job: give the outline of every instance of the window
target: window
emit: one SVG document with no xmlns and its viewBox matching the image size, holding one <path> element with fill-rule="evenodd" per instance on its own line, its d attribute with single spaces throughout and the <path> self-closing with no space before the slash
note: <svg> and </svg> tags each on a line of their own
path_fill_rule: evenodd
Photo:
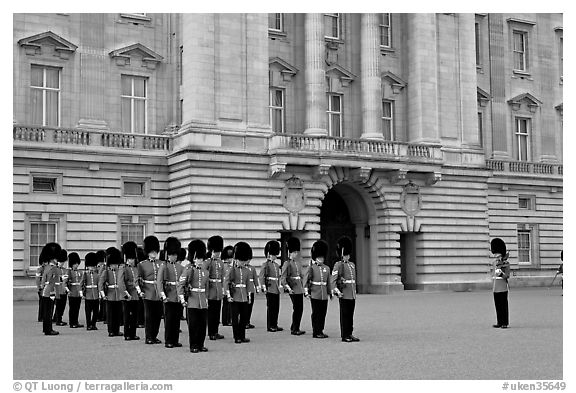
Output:
<svg viewBox="0 0 576 393">
<path fill-rule="evenodd" d="M 391 14 L 387 13 L 383 13 L 385 14 L 380 14 L 380 22 L 379 26 L 380 30 L 380 45 L 384 47 L 390 48 L 392 46 L 391 35 Z"/>
<path fill-rule="evenodd" d="M 269 13 L 268 16 L 269 24 L 268 29 L 274 31 L 278 32 L 282 32 L 284 30 L 283 23 L 283 14 L 281 13 Z"/>
<path fill-rule="evenodd" d="M 178 112 L 179 125 L 182 125 L 183 121 L 183 100 L 182 98 L 179 102 L 179 114 Z"/>
<path fill-rule="evenodd" d="M 330 136 L 342 137 L 342 96 L 334 94 L 329 94 L 328 97 L 328 131 Z"/>
<path fill-rule="evenodd" d="M 535 196 L 531 196 L 521 195 L 518 198 L 518 208 L 524 210 L 534 210 L 535 204 Z"/>
<path fill-rule="evenodd" d="M 476 65 L 479 66 L 481 65 L 480 41 L 480 26 L 478 22 L 476 22 L 475 25 L 475 47 L 476 61 Z"/>
<path fill-rule="evenodd" d="M 43 247 L 48 243 L 57 241 L 57 224 L 53 222 L 30 222 L 29 258 L 29 267 L 35 267 L 39 266 L 39 256 Z"/>
<path fill-rule="evenodd" d="M 392 141 L 395 139 L 394 124 L 393 114 L 394 112 L 393 105 L 393 101 L 383 100 L 382 103 L 382 125 L 383 135 L 385 140 Z"/>
<path fill-rule="evenodd" d="M 121 223 L 121 235 L 120 244 L 124 244 L 128 241 L 133 241 L 137 244 L 142 244 L 144 237 L 145 239 L 146 233 L 145 228 L 146 224 L 142 223 Z"/>
<path fill-rule="evenodd" d="M 483 112 L 478 112 L 478 129 L 479 145 L 482 146 L 483 144 L 484 124 L 483 116 Z"/>
<path fill-rule="evenodd" d="M 182 85 L 183 79 L 183 46 L 180 46 L 179 50 L 178 65 L 179 85 Z"/>
<path fill-rule="evenodd" d="M 123 132 L 138 133 L 147 133 L 147 78 L 127 75 L 121 75 L 121 98 L 122 126 Z"/>
<path fill-rule="evenodd" d="M 145 187 L 145 183 L 141 182 L 135 182 L 125 181 L 124 184 L 124 195 L 127 196 L 143 196 L 144 194 Z"/>
<path fill-rule="evenodd" d="M 277 88 L 271 88 L 270 91 L 270 121 L 273 132 L 280 133 L 285 133 L 285 117 L 284 113 L 285 109 L 284 98 L 284 90 Z"/>
<path fill-rule="evenodd" d="M 33 125 L 52 126 L 56 127 L 60 126 L 60 68 L 32 65 L 31 70 L 31 118 Z"/>
<path fill-rule="evenodd" d="M 529 137 L 530 129 L 530 119 L 528 118 L 516 117 L 516 132 L 517 152 L 516 159 L 520 161 L 529 161 L 530 149 Z"/>
<path fill-rule="evenodd" d="M 56 178 L 44 177 L 38 177 L 34 176 L 33 179 L 32 188 L 33 192 L 47 192 L 54 193 L 57 191 L 56 186 Z"/>
<path fill-rule="evenodd" d="M 562 82 L 563 78 L 563 36 L 560 36 L 559 39 L 559 54 L 560 72 L 560 79 Z"/>
<path fill-rule="evenodd" d="M 531 264 L 531 237 L 532 233 L 531 229 L 518 229 L 518 262 L 521 264 Z"/>
<path fill-rule="evenodd" d="M 513 32 L 513 52 L 514 70 L 516 71 L 527 72 L 528 68 L 527 59 L 527 55 L 528 41 L 527 43 L 528 36 L 527 32 L 515 30 Z"/>
<path fill-rule="evenodd" d="M 330 14 L 324 14 L 324 18 L 325 38 L 336 39 L 341 39 L 340 18 L 340 13 L 332 13 Z"/>
</svg>

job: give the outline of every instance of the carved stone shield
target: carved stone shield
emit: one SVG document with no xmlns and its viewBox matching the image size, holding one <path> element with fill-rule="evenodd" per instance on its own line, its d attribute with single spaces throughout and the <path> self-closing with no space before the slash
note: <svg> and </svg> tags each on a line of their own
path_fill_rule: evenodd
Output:
<svg viewBox="0 0 576 393">
<path fill-rule="evenodd" d="M 281 196 L 282 204 L 290 213 L 295 214 L 303 210 L 306 205 L 306 195 L 303 181 L 297 177 L 293 176 L 287 180 L 283 189 L 282 188 Z"/>
<path fill-rule="evenodd" d="M 409 183 L 404 186 L 400 199 L 401 209 L 409 216 L 413 216 L 417 215 L 421 208 L 422 203 L 421 194 L 420 196 L 419 186 L 415 184 L 410 181 Z"/>
</svg>

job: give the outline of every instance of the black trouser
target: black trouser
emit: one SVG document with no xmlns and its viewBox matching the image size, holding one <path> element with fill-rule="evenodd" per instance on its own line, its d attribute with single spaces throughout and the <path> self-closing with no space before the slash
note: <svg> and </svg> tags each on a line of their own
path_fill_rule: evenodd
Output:
<svg viewBox="0 0 576 393">
<path fill-rule="evenodd" d="M 341 337 L 344 338 L 351 336 L 353 332 L 353 321 L 355 306 L 355 299 L 343 299 L 339 299 L 340 307 L 340 323 Z"/>
<path fill-rule="evenodd" d="M 250 324 L 251 318 L 254 302 L 254 298 L 255 294 L 253 293 L 249 293 L 249 297 L 250 301 L 247 308 L 247 316 L 246 325 Z"/>
<path fill-rule="evenodd" d="M 222 301 L 220 300 L 212 300 L 208 299 L 208 314 L 207 318 L 208 328 L 208 336 L 215 336 L 218 332 L 219 325 L 220 321 L 220 312 Z"/>
<path fill-rule="evenodd" d="M 303 294 L 291 294 L 290 297 L 292 302 L 293 308 L 292 318 L 291 331 L 296 331 L 300 330 L 300 325 L 303 313 Z"/>
<path fill-rule="evenodd" d="M 145 332 L 146 340 L 152 340 L 156 339 L 158 334 L 163 312 L 163 305 L 162 301 L 144 300 L 145 327 Z"/>
<path fill-rule="evenodd" d="M 69 299 L 69 322 L 70 326 L 78 325 L 79 323 L 78 322 L 79 312 L 81 304 L 81 297 L 74 297 L 70 296 Z"/>
<path fill-rule="evenodd" d="M 43 297 L 42 302 L 42 308 L 43 330 L 44 333 L 49 333 L 53 330 L 52 325 L 52 315 L 54 307 L 54 301 L 48 297 Z"/>
<path fill-rule="evenodd" d="M 43 321 L 42 310 L 42 304 L 43 298 L 40 291 L 38 293 L 38 299 L 39 297 L 38 304 L 38 322 L 42 322 Z"/>
<path fill-rule="evenodd" d="M 96 323 L 98 319 L 99 309 L 99 303 L 100 303 L 99 299 L 85 299 L 85 307 L 86 321 L 87 327 L 96 327 Z"/>
<path fill-rule="evenodd" d="M 106 300 L 102 299 L 99 300 L 98 320 L 99 321 L 105 321 L 107 320 L 106 315 Z"/>
<path fill-rule="evenodd" d="M 123 301 L 123 315 L 124 333 L 124 337 L 131 338 L 136 336 L 137 320 L 137 316 L 138 300 L 132 300 L 128 301 Z"/>
<path fill-rule="evenodd" d="M 205 338 L 206 334 L 207 316 L 207 309 L 187 308 L 188 321 L 189 341 L 190 345 L 190 349 L 196 348 L 200 349 L 204 347 Z"/>
<path fill-rule="evenodd" d="M 508 296 L 508 291 L 504 292 L 494 292 L 494 301 L 496 310 L 497 318 L 497 324 L 502 326 L 503 325 L 508 326 L 509 324 Z"/>
<path fill-rule="evenodd" d="M 122 318 L 122 313 L 121 315 L 122 307 L 122 301 L 114 301 L 106 300 L 106 306 L 107 310 L 106 313 L 107 321 L 108 333 L 117 334 L 119 333 L 120 326 L 120 322 Z"/>
<path fill-rule="evenodd" d="M 328 300 L 311 299 L 311 306 L 312 310 L 311 315 L 311 320 L 312 324 L 313 334 L 314 335 L 322 334 L 324 329 L 326 313 L 327 313 Z"/>
<path fill-rule="evenodd" d="M 180 321 L 182 306 L 179 302 L 164 302 L 165 317 L 164 321 L 165 331 L 165 344 L 177 344 L 179 340 Z"/>
<path fill-rule="evenodd" d="M 60 294 L 60 298 L 56 299 L 55 302 L 55 309 L 53 319 L 53 321 L 60 322 L 62 322 L 62 319 L 66 305 L 67 299 L 67 295 L 65 294 Z"/>
<path fill-rule="evenodd" d="M 280 302 L 280 295 L 272 293 L 266 293 L 267 305 L 267 329 L 274 328 L 278 328 L 278 318 Z"/>
<path fill-rule="evenodd" d="M 137 325 L 144 325 L 145 318 L 144 317 L 144 303 L 142 298 L 138 299 L 137 310 Z"/>
<path fill-rule="evenodd" d="M 241 340 L 245 339 L 245 329 L 248 322 L 248 302 L 231 302 L 231 315 L 233 331 L 234 339 L 237 340 Z"/>
<path fill-rule="evenodd" d="M 222 303 L 221 320 L 223 325 L 231 325 L 231 302 L 227 301 L 227 297 L 223 297 Z"/>
</svg>

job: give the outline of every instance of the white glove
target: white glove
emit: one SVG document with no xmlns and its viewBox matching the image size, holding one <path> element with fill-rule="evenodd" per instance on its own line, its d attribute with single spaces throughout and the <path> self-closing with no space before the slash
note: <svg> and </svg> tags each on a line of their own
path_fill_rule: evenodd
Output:
<svg viewBox="0 0 576 393">
<path fill-rule="evenodd" d="M 307 297 L 309 296 L 308 289 L 309 288 L 304 288 L 304 296 Z"/>
</svg>

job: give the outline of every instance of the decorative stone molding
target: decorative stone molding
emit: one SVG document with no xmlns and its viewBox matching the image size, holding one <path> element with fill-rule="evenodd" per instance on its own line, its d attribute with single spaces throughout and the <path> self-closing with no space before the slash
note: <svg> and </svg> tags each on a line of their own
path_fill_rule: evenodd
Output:
<svg viewBox="0 0 576 393">
<path fill-rule="evenodd" d="M 531 113 L 535 113 L 538 107 L 542 105 L 542 102 L 535 97 L 529 93 L 523 93 L 507 101 L 507 103 L 511 106 L 513 111 L 519 111 L 523 102 L 527 105 Z"/>
<path fill-rule="evenodd" d="M 410 180 L 403 188 L 400 198 L 400 204 L 402 209 L 407 215 L 412 217 L 417 215 L 421 211 L 422 201 L 419 186 L 415 184 Z"/>
<path fill-rule="evenodd" d="M 350 83 L 356 79 L 356 76 L 349 71 L 337 64 L 331 64 L 326 70 L 326 77 L 330 79 L 334 79 L 339 80 L 342 87 L 348 87 Z"/>
<path fill-rule="evenodd" d="M 331 165 L 329 164 L 320 164 L 312 168 L 314 168 L 313 178 L 318 179 L 324 176 L 328 175 Z"/>
<path fill-rule="evenodd" d="M 139 43 L 137 43 L 132 45 L 114 50 L 108 54 L 114 59 L 115 59 L 118 66 L 125 66 L 131 64 L 131 58 L 140 57 L 142 62 L 142 66 L 151 69 L 155 69 L 158 63 L 162 62 L 163 57 L 150 49 Z"/>
<path fill-rule="evenodd" d="M 389 180 L 391 184 L 397 184 L 401 181 L 407 180 L 406 179 L 406 178 L 408 170 L 406 169 L 400 169 L 395 171 L 391 171 L 389 176 Z"/>
<path fill-rule="evenodd" d="M 294 76 L 299 70 L 287 62 L 278 57 L 274 57 L 269 60 L 269 68 L 271 73 L 279 73 L 281 77 L 281 81 L 286 82 L 290 82 Z M 275 83 L 273 83 L 274 77 L 269 79 L 273 86 L 278 85 Z"/>
<path fill-rule="evenodd" d="M 381 79 L 383 84 L 385 82 L 389 84 L 394 94 L 398 94 L 407 84 L 408 83 L 390 71 L 386 71 L 381 74 Z"/>
<path fill-rule="evenodd" d="M 478 87 L 477 88 L 477 97 L 478 105 L 481 107 L 486 107 L 488 103 L 491 99 L 491 95 L 482 89 Z"/>
<path fill-rule="evenodd" d="M 69 59 L 70 55 L 74 53 L 78 47 L 60 36 L 51 31 L 47 31 L 36 35 L 24 38 L 18 41 L 18 44 L 25 49 L 27 55 L 31 56 L 47 54 L 47 52 L 51 46 L 54 51 L 54 56 L 56 56 L 66 60 Z"/>
<path fill-rule="evenodd" d="M 300 212 L 306 207 L 306 203 L 307 199 L 305 190 L 304 183 L 301 179 L 293 175 L 290 179 L 286 180 L 285 185 L 281 192 L 281 200 L 284 208 L 294 215 Z"/>
<path fill-rule="evenodd" d="M 430 186 L 435 184 L 442 179 L 442 175 L 441 172 L 432 172 L 434 173 L 430 173 L 426 174 L 425 184 Z"/>
<path fill-rule="evenodd" d="M 371 167 L 359 167 L 361 168 L 351 169 L 350 172 L 351 176 L 356 179 L 357 179 L 362 182 L 367 182 L 370 177 L 370 176 L 372 169 Z"/>
<path fill-rule="evenodd" d="M 282 162 L 277 162 L 276 158 L 273 158 L 269 165 L 269 178 L 274 178 L 278 177 L 279 174 L 284 173 L 285 173 L 287 164 Z"/>
</svg>

